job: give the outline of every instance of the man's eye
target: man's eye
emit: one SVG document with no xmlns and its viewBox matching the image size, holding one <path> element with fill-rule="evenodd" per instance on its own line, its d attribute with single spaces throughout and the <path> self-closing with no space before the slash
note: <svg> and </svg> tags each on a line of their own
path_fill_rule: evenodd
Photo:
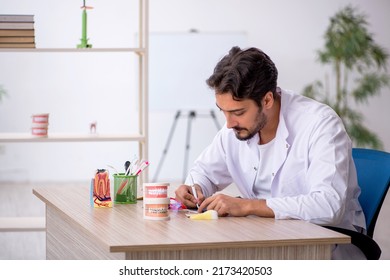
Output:
<svg viewBox="0 0 390 280">
<path fill-rule="evenodd" d="M 246 112 L 242 111 L 238 111 L 240 112 L 235 112 L 234 115 L 236 116 L 240 116 L 244 114 Z"/>
</svg>

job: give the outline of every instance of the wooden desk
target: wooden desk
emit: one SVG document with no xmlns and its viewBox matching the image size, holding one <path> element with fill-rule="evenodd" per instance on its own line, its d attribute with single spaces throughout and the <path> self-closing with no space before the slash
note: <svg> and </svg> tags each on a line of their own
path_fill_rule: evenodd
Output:
<svg viewBox="0 0 390 280">
<path fill-rule="evenodd" d="M 246 217 L 226 217 L 215 220 L 206 220 L 198 221 L 187 218 L 184 212 L 170 212 L 170 221 L 155 221 L 143 219 L 142 200 L 133 205 L 117 205 L 109 209 L 95 209 L 90 207 L 89 200 L 89 185 L 84 188 L 76 187 L 59 188 L 35 188 L 32 192 L 46 204 L 46 259 L 53 259 L 329 259 L 331 255 L 331 246 L 336 243 L 350 243 L 349 237 L 307 222 L 295 220 L 277 220 L 252 216 Z"/>
</svg>

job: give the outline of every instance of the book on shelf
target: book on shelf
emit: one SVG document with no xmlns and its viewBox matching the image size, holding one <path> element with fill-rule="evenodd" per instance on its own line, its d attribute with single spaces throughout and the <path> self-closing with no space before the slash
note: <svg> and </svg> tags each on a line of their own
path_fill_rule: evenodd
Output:
<svg viewBox="0 0 390 280">
<path fill-rule="evenodd" d="M 34 19 L 34 15 L 0 15 L 0 48 L 35 48 L 35 38 Z"/>
<path fill-rule="evenodd" d="M 0 36 L 0 44 L 3 43 L 35 43 L 35 37 L 33 36 Z"/>
<path fill-rule="evenodd" d="M 34 29 L 34 22 L 1 22 L 0 20 L 0 29 Z"/>
<path fill-rule="evenodd" d="M 0 29 L 0 37 L 23 37 L 30 36 L 28 37 L 35 36 L 35 34 L 34 29 L 28 30 L 16 30 Z"/>
<path fill-rule="evenodd" d="M 35 43 L 0 43 L 0 49 L 3 48 L 35 48 Z"/>
<path fill-rule="evenodd" d="M 34 22 L 34 15 L 27 15 L 9 14 L 1 14 L 0 17 L 0 22 Z"/>
</svg>

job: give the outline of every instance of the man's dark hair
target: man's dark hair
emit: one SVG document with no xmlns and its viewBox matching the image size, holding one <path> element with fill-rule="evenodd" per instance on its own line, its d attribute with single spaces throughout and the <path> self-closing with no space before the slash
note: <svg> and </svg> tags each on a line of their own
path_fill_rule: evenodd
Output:
<svg viewBox="0 0 390 280">
<path fill-rule="evenodd" d="M 207 85 L 215 90 L 217 94 L 231 93 L 234 100 L 253 99 L 261 109 L 261 101 L 267 92 L 271 91 L 275 97 L 276 92 L 278 71 L 275 65 L 268 55 L 256 48 L 250 48 L 243 50 L 238 47 L 233 47 L 226 56 L 223 57 L 216 66 L 213 73 L 206 81 Z"/>
</svg>

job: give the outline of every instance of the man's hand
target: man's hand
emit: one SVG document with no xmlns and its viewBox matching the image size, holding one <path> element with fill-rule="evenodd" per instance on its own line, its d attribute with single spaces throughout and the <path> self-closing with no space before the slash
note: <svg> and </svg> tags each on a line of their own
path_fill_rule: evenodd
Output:
<svg viewBox="0 0 390 280">
<path fill-rule="evenodd" d="M 179 201 L 189 208 L 197 208 L 196 204 L 201 204 L 204 200 L 204 196 L 200 187 L 200 186 L 195 184 L 194 186 L 197 193 L 197 195 L 198 199 L 196 199 L 192 191 L 192 187 L 187 185 L 182 185 L 178 187 L 175 191 L 175 196 L 176 194 L 175 200 Z"/>
<path fill-rule="evenodd" d="M 204 200 L 200 205 L 198 211 L 201 212 L 205 210 L 216 210 L 219 216 L 227 216 L 227 215 L 240 217 L 239 216 L 255 215 L 265 217 L 274 217 L 274 213 L 271 209 L 267 207 L 265 200 L 249 199 L 244 199 L 233 197 L 223 194 L 216 194 Z"/>
</svg>

